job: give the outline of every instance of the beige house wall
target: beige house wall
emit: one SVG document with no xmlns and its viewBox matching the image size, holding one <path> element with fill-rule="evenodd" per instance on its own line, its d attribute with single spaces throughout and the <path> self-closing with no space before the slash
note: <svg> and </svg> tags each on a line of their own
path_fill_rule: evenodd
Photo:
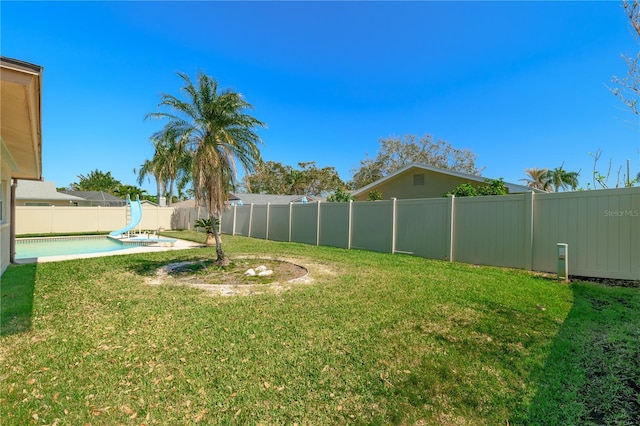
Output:
<svg viewBox="0 0 640 426">
<path fill-rule="evenodd" d="M 0 155 L 0 198 L 1 202 L 0 211 L 0 276 L 10 263 L 10 232 L 11 212 L 10 205 L 11 183 L 11 176 L 10 174 L 11 168 L 7 160 L 4 155 Z M 0 141 L 2 145 L 4 144 Z"/>
<path fill-rule="evenodd" d="M 414 199 L 443 197 L 448 192 L 452 190 L 461 184 L 468 183 L 477 187 L 485 184 L 482 182 L 471 182 L 467 179 L 460 177 L 442 174 L 427 170 L 417 169 L 411 169 L 406 172 L 390 180 L 379 185 L 375 189 L 381 193 L 383 199 L 389 199 L 392 197 L 399 199 Z M 356 196 L 356 201 L 367 201 L 368 197 L 368 192 Z M 423 184 L 419 184 L 422 180 Z"/>
</svg>

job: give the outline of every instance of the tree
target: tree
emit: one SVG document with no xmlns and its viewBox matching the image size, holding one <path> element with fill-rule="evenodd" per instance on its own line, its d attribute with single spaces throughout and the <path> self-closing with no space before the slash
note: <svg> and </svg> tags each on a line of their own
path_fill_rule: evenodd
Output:
<svg viewBox="0 0 640 426">
<path fill-rule="evenodd" d="M 568 189 L 575 190 L 578 186 L 578 182 L 579 172 L 566 171 L 562 165 L 553 169 L 541 168 L 535 168 L 537 167 L 525 169 L 526 176 L 528 177 L 520 180 L 526 182 L 529 188 L 542 190 L 548 192 L 557 192 Z"/>
<path fill-rule="evenodd" d="M 174 188 L 177 182 L 179 190 L 183 189 L 189 177 L 191 156 L 183 148 L 179 140 L 181 135 L 177 134 L 174 128 L 168 126 L 153 135 L 151 139 L 155 149 L 153 159 L 145 161 L 141 167 L 138 177 L 138 184 L 142 184 L 143 178 L 150 174 L 156 179 L 158 202 L 161 197 L 166 197 L 169 207 L 172 204 Z"/>
<path fill-rule="evenodd" d="M 598 162 L 602 155 L 602 150 L 598 149 L 594 153 L 590 152 L 589 154 L 594 160 L 593 173 L 592 171 L 593 185 L 594 190 L 598 185 L 603 189 L 609 188 L 609 181 L 613 164 L 611 159 L 609 159 L 609 163 L 605 174 L 601 173 L 598 167 Z M 640 171 L 633 180 L 631 177 L 632 173 L 629 166 L 629 161 L 627 161 L 627 172 L 623 173 L 623 166 L 621 165 L 617 168 L 615 188 L 624 187 L 631 187 L 640 182 Z M 589 189 L 589 184 L 586 185 Z"/>
<path fill-rule="evenodd" d="M 121 182 L 113 177 L 110 172 L 104 172 L 97 169 L 84 176 L 81 174 L 77 176 L 79 181 L 70 185 L 70 189 L 77 191 L 101 191 L 116 195 L 119 187 L 122 185 Z"/>
<path fill-rule="evenodd" d="M 121 184 L 116 190 L 115 195 L 119 197 L 124 199 L 128 196 L 133 200 L 138 198 L 143 199 L 147 195 L 147 191 L 139 187 L 133 185 L 129 185 Z"/>
<path fill-rule="evenodd" d="M 272 161 L 268 161 L 258 165 L 253 173 L 244 176 L 244 185 L 249 192 L 282 195 L 299 195 L 322 196 L 330 193 L 333 189 L 344 185 L 334 167 L 318 168 L 314 161 L 297 163 L 300 169 L 295 169 L 291 166 Z"/>
<path fill-rule="evenodd" d="M 329 202 L 346 202 L 353 201 L 354 197 L 347 191 L 342 187 L 338 187 L 332 194 L 327 197 L 326 201 Z"/>
<path fill-rule="evenodd" d="M 369 201 L 378 201 L 383 199 L 382 193 L 380 191 L 376 190 L 372 190 L 370 191 L 369 191 L 367 199 Z"/>
<path fill-rule="evenodd" d="M 574 190 L 578 187 L 578 180 L 579 172 L 571 172 L 564 170 L 562 164 L 561 166 L 548 171 L 548 182 L 553 188 L 554 192 L 558 192 L 562 189 L 565 190 L 569 189 Z"/>
<path fill-rule="evenodd" d="M 527 187 L 544 191 L 549 192 L 551 191 L 551 187 L 549 181 L 549 169 L 545 168 L 540 169 L 540 168 L 535 167 L 525 169 L 526 178 L 520 180 L 526 183 Z"/>
<path fill-rule="evenodd" d="M 154 176 L 156 183 L 156 200 L 159 204 L 160 199 L 165 193 L 166 181 L 163 175 L 164 171 L 161 166 L 161 158 L 157 155 L 157 149 L 156 152 L 151 160 L 147 160 L 141 165 L 140 170 L 137 172 L 138 176 L 137 184 L 142 185 L 144 178 L 150 175 Z M 136 169 L 134 169 L 134 173 L 136 173 Z"/>
<path fill-rule="evenodd" d="M 623 60 L 626 62 L 628 69 L 627 74 L 623 77 L 614 76 L 612 81 L 617 87 L 609 90 L 622 101 L 625 105 L 629 107 L 634 114 L 640 115 L 640 104 L 637 103 L 640 98 L 640 52 L 633 56 L 622 55 Z M 635 40 L 640 44 L 640 0 L 623 0 L 622 4 L 625 12 L 630 21 Z"/>
<path fill-rule="evenodd" d="M 322 196 L 328 194 L 332 189 L 344 186 L 344 184 L 335 168 L 330 166 L 321 168 L 316 167 L 314 160 L 309 162 L 303 162 L 297 163 L 301 168 L 299 180 L 300 182 L 300 192 L 295 192 L 296 195 L 301 195 Z"/>
<path fill-rule="evenodd" d="M 291 166 L 286 166 L 278 162 L 270 161 L 260 163 L 256 168 L 253 173 L 245 175 L 243 181 L 243 185 L 247 191 L 260 194 L 273 194 L 288 195 L 289 185 L 288 178 L 292 170 Z"/>
<path fill-rule="evenodd" d="M 167 108 L 169 112 L 162 111 L 148 114 L 147 117 L 168 119 L 164 132 L 175 132 L 179 137 L 179 145 L 191 156 L 191 175 L 197 203 L 205 205 L 209 212 L 209 216 L 217 220 L 223 212 L 229 191 L 234 189 L 237 179 L 236 163 L 240 164 L 249 173 L 262 161 L 258 145 L 262 142 L 255 129 L 266 125 L 245 111 L 254 108 L 240 94 L 228 89 L 220 90 L 216 80 L 200 72 L 197 76 L 197 86 L 185 73 L 177 73 L 184 83 L 182 90 L 186 97 L 186 101 L 169 94 L 163 94 L 158 107 Z M 221 265 L 229 264 L 229 260 L 223 251 L 218 228 L 214 226 L 213 231 L 216 244 L 216 264 Z"/>
<path fill-rule="evenodd" d="M 360 163 L 359 168 L 353 171 L 353 177 L 349 186 L 353 189 L 361 188 L 410 164 L 414 163 L 425 164 L 475 175 L 479 175 L 482 171 L 476 167 L 475 162 L 477 155 L 467 149 L 457 149 L 447 142 L 442 140 L 436 140 L 430 135 L 425 135 L 418 139 L 415 135 L 407 135 L 403 138 L 391 137 L 384 139 L 380 139 L 380 148 L 375 158 L 366 157 Z"/>
</svg>

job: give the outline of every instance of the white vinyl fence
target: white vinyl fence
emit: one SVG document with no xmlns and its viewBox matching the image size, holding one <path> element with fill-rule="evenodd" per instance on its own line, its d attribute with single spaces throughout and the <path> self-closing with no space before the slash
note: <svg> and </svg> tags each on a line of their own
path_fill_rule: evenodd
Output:
<svg viewBox="0 0 640 426">
<path fill-rule="evenodd" d="M 53 206 L 16 206 L 16 234 L 65 233 L 96 232 L 108 232 L 122 228 L 129 222 L 129 206 L 113 207 Z M 136 229 L 144 230 L 177 229 L 172 224 L 172 220 L 175 221 L 174 214 L 174 208 L 168 207 L 159 207 L 142 204 L 142 218 L 140 224 Z"/>
<path fill-rule="evenodd" d="M 234 206 L 221 217 L 221 228 L 224 233 L 265 239 L 405 254 L 467 263 L 509 267 L 538 271 L 557 272 L 557 243 L 568 243 L 569 274 L 579 276 L 640 280 L 640 188 L 632 188 L 541 194 L 530 193 L 504 196 L 375 201 L 369 202 Z"/>
<path fill-rule="evenodd" d="M 234 206 L 223 214 L 220 227 L 223 233 L 264 239 L 415 255 L 421 257 L 556 273 L 558 243 L 568 243 L 569 274 L 579 276 L 640 280 L 640 187 L 631 188 L 542 194 L 531 193 L 503 196 L 401 200 L 366 202 Z M 28 207 L 16 206 L 16 233 L 104 232 L 122 228 L 128 221 L 128 207 Z M 209 217 L 204 209 L 144 206 L 140 230 L 172 229 L 193 229 L 196 219 Z"/>
</svg>

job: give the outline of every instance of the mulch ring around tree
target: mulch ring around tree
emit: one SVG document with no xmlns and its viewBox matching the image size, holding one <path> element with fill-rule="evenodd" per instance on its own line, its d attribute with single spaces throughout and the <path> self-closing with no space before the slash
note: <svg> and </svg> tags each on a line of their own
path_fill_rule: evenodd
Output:
<svg viewBox="0 0 640 426">
<path fill-rule="evenodd" d="M 166 284 L 185 285 L 203 290 L 213 295 L 227 296 L 272 293 L 279 293 L 287 290 L 296 285 L 309 284 L 315 280 L 312 276 L 328 274 L 333 275 L 333 271 L 325 265 L 314 264 L 316 263 L 292 259 L 261 258 L 245 257 L 234 257 L 230 265 L 222 267 L 214 265 L 214 261 L 210 259 L 202 259 L 195 261 L 188 261 L 169 264 L 157 269 L 155 275 L 147 279 L 147 283 L 153 285 Z M 250 269 L 254 271 L 255 275 L 246 274 Z M 263 276 L 259 276 L 260 271 L 267 271 Z"/>
</svg>

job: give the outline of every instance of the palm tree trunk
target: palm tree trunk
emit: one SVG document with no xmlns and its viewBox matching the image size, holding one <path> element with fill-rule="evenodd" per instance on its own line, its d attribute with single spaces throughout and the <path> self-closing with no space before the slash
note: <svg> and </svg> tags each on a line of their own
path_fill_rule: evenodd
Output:
<svg viewBox="0 0 640 426">
<path fill-rule="evenodd" d="M 172 201 L 174 188 L 174 179 L 170 179 L 169 182 L 168 200 L 167 205 L 170 207 L 172 205 Z"/>
<path fill-rule="evenodd" d="M 216 247 L 216 252 L 217 258 L 215 264 L 219 266 L 227 266 L 230 262 L 229 258 L 227 258 L 222 249 L 221 240 L 217 225 L 213 225 L 213 234 L 215 239 Z"/>
</svg>

